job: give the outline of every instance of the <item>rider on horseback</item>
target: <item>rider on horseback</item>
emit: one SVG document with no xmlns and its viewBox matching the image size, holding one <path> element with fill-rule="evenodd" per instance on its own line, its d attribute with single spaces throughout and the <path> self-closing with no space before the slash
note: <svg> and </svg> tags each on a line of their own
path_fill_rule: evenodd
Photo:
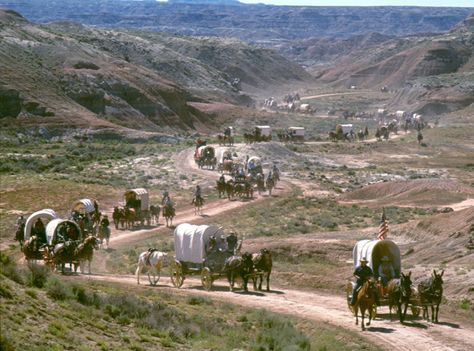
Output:
<svg viewBox="0 0 474 351">
<path fill-rule="evenodd" d="M 165 205 L 168 200 L 171 201 L 169 194 L 169 192 L 165 190 L 163 193 L 161 204 L 164 205 Z"/>
<path fill-rule="evenodd" d="M 203 204 L 204 201 L 202 197 L 201 190 L 200 186 L 198 184 L 195 189 L 193 201 L 192 203 L 194 204 L 198 204 L 199 203 Z"/>
<path fill-rule="evenodd" d="M 368 260 L 364 257 L 363 256 L 360 260 L 360 266 L 356 267 L 356 268 L 353 274 L 357 279 L 354 287 L 352 293 L 351 306 L 354 306 L 357 300 L 357 293 L 362 286 L 369 278 L 373 277 L 373 273 L 372 269 L 368 266 L 367 265 Z M 376 294 L 376 304 L 379 305 L 378 297 Z"/>
</svg>

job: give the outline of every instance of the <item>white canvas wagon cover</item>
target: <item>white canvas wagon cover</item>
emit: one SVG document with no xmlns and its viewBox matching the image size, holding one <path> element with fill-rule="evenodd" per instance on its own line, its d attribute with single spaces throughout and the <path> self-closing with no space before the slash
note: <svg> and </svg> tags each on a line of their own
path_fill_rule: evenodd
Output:
<svg viewBox="0 0 474 351">
<path fill-rule="evenodd" d="M 138 200 L 142 201 L 141 202 L 141 210 L 148 210 L 149 206 L 149 195 L 146 189 L 142 188 L 137 188 L 135 189 L 131 189 L 126 191 L 124 195 L 125 197 L 126 203 L 131 199 Z"/>
<path fill-rule="evenodd" d="M 304 136 L 305 132 L 305 128 L 303 127 L 289 127 L 288 129 L 291 134 L 295 136 Z"/>
<path fill-rule="evenodd" d="M 229 155 L 231 160 L 232 158 L 232 151 L 230 149 L 224 148 L 220 150 L 219 159 L 219 163 L 221 163 L 221 165 L 224 161 L 224 157 L 229 157 Z"/>
<path fill-rule="evenodd" d="M 80 199 L 74 203 L 71 212 L 72 212 L 76 211 L 86 213 L 91 213 L 95 211 L 94 202 L 90 199 Z"/>
<path fill-rule="evenodd" d="M 267 137 L 271 135 L 271 132 L 272 130 L 270 126 L 256 126 L 260 131 L 262 136 L 267 136 Z"/>
<path fill-rule="evenodd" d="M 247 162 L 247 166 L 252 165 L 250 164 L 254 164 L 256 166 L 261 165 L 262 162 L 260 158 L 256 156 L 253 156 L 249 158 Z"/>
<path fill-rule="evenodd" d="M 205 249 L 210 237 L 213 236 L 217 238 L 224 234 L 222 228 L 214 226 L 204 225 L 195 225 L 184 223 L 177 226 L 174 232 L 174 237 L 175 255 L 176 259 L 180 261 L 199 264 L 203 263 L 206 256 Z"/>
<path fill-rule="evenodd" d="M 392 240 L 361 240 L 356 243 L 353 250 L 353 254 L 354 268 L 358 266 L 361 258 L 365 257 L 368 261 L 367 265 L 371 267 L 375 275 L 377 276 L 378 268 L 383 257 L 387 256 L 393 267 L 397 276 L 399 276 L 401 271 L 401 257 L 399 248 Z"/>
<path fill-rule="evenodd" d="M 51 209 L 43 209 L 36 212 L 35 212 L 28 217 L 25 224 L 24 235 L 24 239 L 25 241 L 29 239 L 33 225 L 38 218 L 46 218 L 49 220 L 54 219 L 59 217 L 55 211 Z"/>
<path fill-rule="evenodd" d="M 343 134 L 350 133 L 353 129 L 353 124 L 340 124 L 339 126 L 341 127 Z"/>
<path fill-rule="evenodd" d="M 48 245 L 52 245 L 56 238 L 57 240 L 58 230 L 57 232 L 58 227 L 62 224 L 66 224 L 66 223 L 72 226 L 76 227 L 77 232 L 79 235 L 78 240 L 82 239 L 81 231 L 80 228 L 77 223 L 71 220 L 58 218 L 51 220 L 46 226 L 46 231 L 47 241 Z M 66 239 L 72 239 L 70 238 L 63 238 Z"/>
<path fill-rule="evenodd" d="M 197 151 L 195 156 L 198 157 L 202 157 L 206 151 L 207 149 L 208 154 L 211 154 L 213 158 L 214 154 L 215 156 L 215 151 L 214 147 L 207 145 L 202 145 L 204 146 L 200 146 Z"/>
</svg>

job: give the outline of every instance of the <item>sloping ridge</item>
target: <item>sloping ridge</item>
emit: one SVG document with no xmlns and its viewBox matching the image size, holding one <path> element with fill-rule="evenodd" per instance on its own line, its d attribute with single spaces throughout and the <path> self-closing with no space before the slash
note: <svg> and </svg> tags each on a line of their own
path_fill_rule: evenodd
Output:
<svg viewBox="0 0 474 351">
<path fill-rule="evenodd" d="M 446 206 L 452 203 L 462 201 L 468 198 L 474 198 L 474 189 L 466 185 L 451 180 L 429 179 L 417 179 L 417 180 L 386 182 L 373 184 L 343 195 L 340 199 L 352 201 L 375 201 L 379 204 L 396 205 L 435 206 Z"/>
</svg>

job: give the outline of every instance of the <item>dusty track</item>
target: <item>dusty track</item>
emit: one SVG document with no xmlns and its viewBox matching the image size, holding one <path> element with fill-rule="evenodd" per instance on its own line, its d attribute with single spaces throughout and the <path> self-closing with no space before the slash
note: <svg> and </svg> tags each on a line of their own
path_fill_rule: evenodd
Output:
<svg viewBox="0 0 474 351">
<path fill-rule="evenodd" d="M 278 313 L 282 313 L 312 320 L 325 322 L 356 331 L 360 331 L 360 326 L 356 326 L 347 307 L 344 297 L 326 295 L 313 292 L 305 292 L 293 290 L 279 289 L 266 292 L 230 293 L 223 280 L 215 283 L 213 290 L 208 292 L 203 290 L 199 279 L 187 279 L 180 290 L 173 287 L 168 277 L 162 277 L 157 287 L 143 286 L 147 289 L 155 289 L 175 294 L 188 295 L 199 295 L 221 300 L 250 308 L 263 308 Z M 383 313 L 382 318 L 377 318 L 363 335 L 386 350 L 416 350 L 420 351 L 447 350 L 470 350 L 474 344 L 474 330 L 463 328 L 451 323 L 442 322 L 436 325 L 430 323 L 408 320 L 404 326 L 395 319 L 390 321 L 387 307 L 380 307 L 378 313 Z M 101 275 L 81 276 L 89 280 L 97 280 L 125 284 L 136 284 L 135 276 Z M 142 283 L 148 280 L 144 277 Z"/>
</svg>

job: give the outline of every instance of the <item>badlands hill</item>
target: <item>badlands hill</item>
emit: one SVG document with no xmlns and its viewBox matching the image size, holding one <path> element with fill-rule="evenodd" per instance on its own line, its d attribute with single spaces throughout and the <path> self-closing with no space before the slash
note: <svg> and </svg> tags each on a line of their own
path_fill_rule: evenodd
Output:
<svg viewBox="0 0 474 351">
<path fill-rule="evenodd" d="M 80 23 L 102 27 L 122 27 L 143 28 L 187 35 L 205 35 L 227 37 L 233 37 L 252 42 L 269 42 L 302 39 L 313 37 L 346 37 L 373 32 L 399 36 L 423 32 L 444 32 L 465 18 L 473 10 L 468 8 L 386 7 L 354 7 L 278 6 L 240 4 L 236 1 L 182 1 L 159 2 L 152 0 L 139 1 L 121 0 L 64 0 L 60 1 L 38 0 L 0 0 L 0 5 L 20 12 L 27 18 L 36 22 L 49 22 L 61 20 L 71 20 Z"/>
<path fill-rule="evenodd" d="M 180 130 L 212 129 L 216 123 L 207 115 L 190 106 L 192 102 L 219 101 L 234 104 L 250 105 L 253 101 L 246 95 L 241 93 L 240 89 L 263 88 L 267 85 L 281 84 L 292 81 L 301 82 L 307 80 L 309 76 L 303 69 L 269 50 L 256 48 L 234 40 L 191 38 L 139 31 L 123 31 L 88 28 L 69 22 L 41 25 L 31 23 L 14 11 L 4 9 L 0 14 L 0 49 L 2 72 L 0 79 L 0 116 L 4 126 L 38 124 L 63 127 L 96 128 L 128 128 L 156 132 L 172 132 Z M 235 78 L 240 78 L 240 85 L 232 84 Z"/>
</svg>

